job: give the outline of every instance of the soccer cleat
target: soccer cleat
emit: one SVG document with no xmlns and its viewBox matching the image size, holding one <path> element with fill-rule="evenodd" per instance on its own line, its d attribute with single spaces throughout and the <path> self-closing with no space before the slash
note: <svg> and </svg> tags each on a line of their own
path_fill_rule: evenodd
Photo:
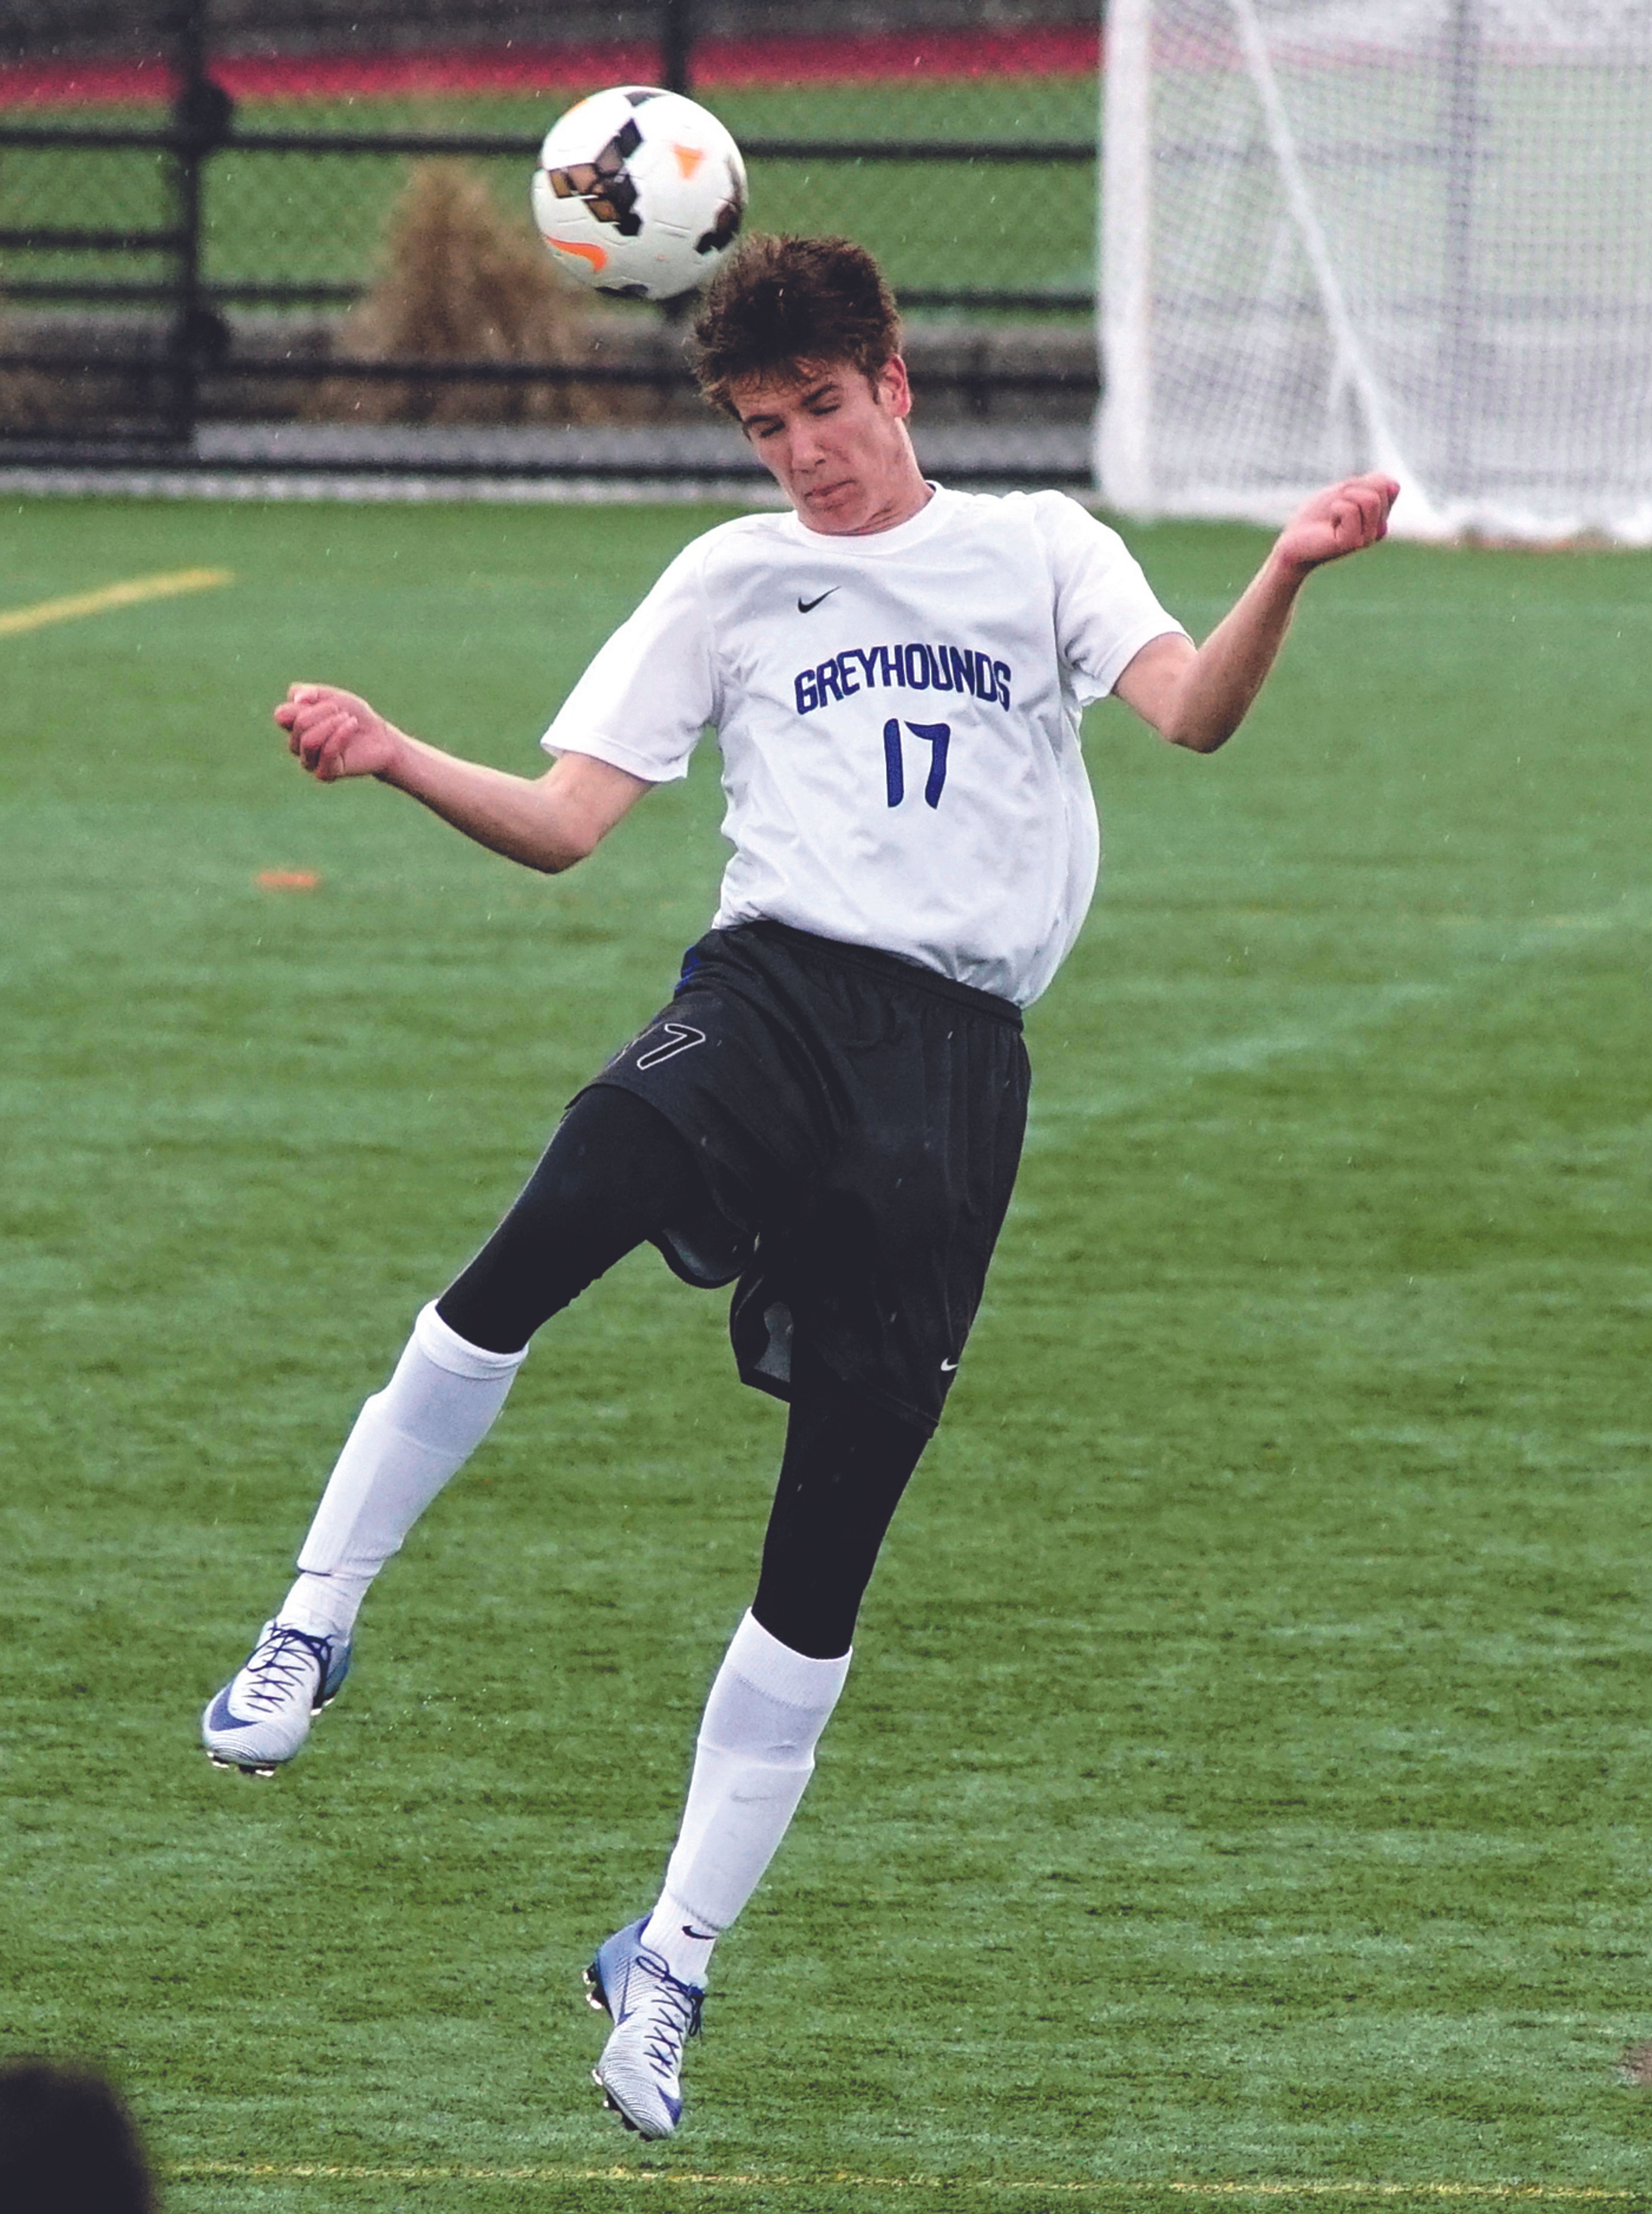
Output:
<svg viewBox="0 0 1652 2214">
<path fill-rule="evenodd" d="M 685 2041 L 701 2032 L 704 1991 L 673 1979 L 661 1957 L 641 1946 L 646 1916 L 605 1941 L 584 1974 L 589 2004 L 611 2016 L 615 2025 L 592 2076 L 609 2106 L 629 2128 L 648 2139 L 673 2135 L 682 2113 L 680 2073 Z"/>
<path fill-rule="evenodd" d="M 297 1752 L 308 1734 L 313 1716 L 333 1701 L 349 1671 L 352 1647 L 331 1637 L 313 1636 L 278 1620 L 266 1623 L 247 1663 L 208 1705 L 202 1716 L 202 1740 L 209 1758 L 215 1764 L 266 1777 Z"/>
</svg>

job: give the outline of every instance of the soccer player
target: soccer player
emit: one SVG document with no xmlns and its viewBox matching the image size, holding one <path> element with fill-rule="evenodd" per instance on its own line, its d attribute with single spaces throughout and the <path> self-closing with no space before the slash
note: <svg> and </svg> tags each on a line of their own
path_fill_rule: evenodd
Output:
<svg viewBox="0 0 1652 2214">
<path fill-rule="evenodd" d="M 789 498 L 792 513 L 743 517 L 691 542 L 593 660 L 543 738 L 554 766 L 535 780 L 458 759 L 403 733 L 361 698 L 327 684 L 297 683 L 275 713 L 294 754 L 319 781 L 373 775 L 500 854 L 551 873 L 579 862 L 653 786 L 682 777 L 704 726 L 718 731 L 732 849 L 713 927 L 688 954 L 672 1000 L 572 1101 L 522 1195 L 476 1257 L 423 1312 L 388 1385 L 366 1401 L 326 1488 L 286 1598 L 202 1723 L 214 1760 L 266 1774 L 292 1756 L 346 1673 L 356 1614 L 371 1580 L 493 1424 L 534 1334 L 624 1255 L 646 1240 L 691 1285 L 734 1284 L 731 1331 L 743 1379 L 790 1402 L 782 1463 L 755 1595 L 709 1691 L 679 1834 L 653 1909 L 600 1946 L 587 1983 L 614 2020 L 596 2078 L 628 2125 L 658 2138 L 678 2125 L 683 2041 L 697 2028 L 711 1951 L 762 1876 L 798 1802 L 847 1671 L 856 1615 L 885 1530 L 938 1419 L 964 1349 L 1017 1170 L 1029 1083 L 1020 1010 L 1046 988 L 1081 927 L 1098 872 L 1098 825 L 1078 743 L 1082 706 L 1114 692 L 1171 743 L 1210 753 L 1237 728 L 1270 668 L 1310 571 L 1382 538 L 1397 486 L 1373 474 L 1319 493 L 1293 517 L 1233 611 L 1198 649 L 1160 606 L 1119 537 L 1063 494 L 960 495 L 923 479 L 907 432 L 910 399 L 894 303 L 872 257 L 847 241 L 756 236 L 719 272 L 695 326 L 696 370 L 706 396 L 735 418 Z"/>
</svg>

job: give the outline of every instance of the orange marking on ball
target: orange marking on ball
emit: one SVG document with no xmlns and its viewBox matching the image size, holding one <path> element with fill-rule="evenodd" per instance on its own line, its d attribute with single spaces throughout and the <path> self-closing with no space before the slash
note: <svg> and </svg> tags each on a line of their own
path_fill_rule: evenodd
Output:
<svg viewBox="0 0 1652 2214">
<path fill-rule="evenodd" d="M 589 263 L 593 272 L 599 272 L 606 266 L 609 257 L 603 248 L 593 243 L 565 241 L 548 235 L 544 242 L 554 250 L 578 258 Z"/>
<path fill-rule="evenodd" d="M 300 870 L 268 869 L 257 872 L 255 881 L 260 889 L 275 891 L 309 891 L 317 889 L 321 882 L 320 875 L 316 872 Z"/>
<path fill-rule="evenodd" d="M 672 142 L 672 150 L 676 156 L 682 175 L 685 181 L 691 180 L 705 158 L 703 149 Z"/>
</svg>

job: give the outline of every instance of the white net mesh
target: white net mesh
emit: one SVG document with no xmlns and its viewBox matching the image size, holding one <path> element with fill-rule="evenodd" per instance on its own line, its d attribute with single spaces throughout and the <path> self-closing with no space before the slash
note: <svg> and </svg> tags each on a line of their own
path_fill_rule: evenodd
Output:
<svg viewBox="0 0 1652 2214">
<path fill-rule="evenodd" d="M 1104 173 L 1104 405 L 1098 441 L 1099 482 L 1109 500 L 1132 511 L 1282 517 L 1308 489 L 1357 468 L 1387 467 L 1406 485 L 1395 526 L 1550 539 L 1586 532 L 1652 543 L 1652 0 L 1115 0 L 1111 14 Z"/>
</svg>

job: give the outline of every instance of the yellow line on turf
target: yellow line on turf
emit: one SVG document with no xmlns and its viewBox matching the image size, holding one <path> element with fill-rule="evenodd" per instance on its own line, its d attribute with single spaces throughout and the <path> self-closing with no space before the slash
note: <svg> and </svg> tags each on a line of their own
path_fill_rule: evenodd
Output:
<svg viewBox="0 0 1652 2214">
<path fill-rule="evenodd" d="M 32 606 L 0 612 L 0 636 L 17 635 L 58 623 L 155 600 L 226 585 L 234 581 L 233 572 L 221 569 L 197 568 L 126 580 L 87 592 L 46 601 Z"/>
<path fill-rule="evenodd" d="M 1530 2183 L 1386 2182 L 1311 2179 L 1298 2181 L 975 2179 L 930 2175 L 880 2176 L 845 2170 L 796 2174 L 660 2168 L 553 2167 L 389 2166 L 219 2162 L 173 2163 L 167 2171 L 174 2180 L 341 2180 L 418 2184 L 436 2182 L 676 2185 L 798 2193 L 830 2186 L 923 2193 L 1082 2196 L 1130 2200 L 1167 2194 L 1196 2199 L 1279 2199 L 1296 2198 L 1496 2203 L 1629 2204 L 1634 2195 L 1627 2189 Z"/>
</svg>

